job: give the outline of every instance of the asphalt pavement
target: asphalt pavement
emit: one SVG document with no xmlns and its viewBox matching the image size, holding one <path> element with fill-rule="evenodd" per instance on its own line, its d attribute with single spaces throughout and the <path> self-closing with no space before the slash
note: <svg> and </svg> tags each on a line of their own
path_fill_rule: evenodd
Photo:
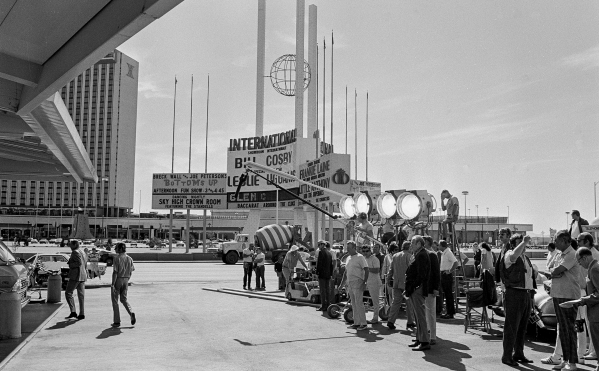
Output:
<svg viewBox="0 0 599 371">
<path fill-rule="evenodd" d="M 229 266 L 214 262 L 210 263 L 138 263 L 129 290 L 129 300 L 137 317 L 136 326 L 129 325 L 127 314 L 121 306 L 122 326 L 116 329 L 109 326 L 113 321 L 109 287 L 86 290 L 86 319 L 80 321 L 63 319 L 69 314 L 68 306 L 52 305 L 45 314 L 37 312 L 37 327 L 30 317 L 23 316 L 30 331 L 23 336 L 32 335 L 13 348 L 14 353 L 0 362 L 1 370 L 181 370 L 277 370 L 306 369 L 389 370 L 405 369 L 426 370 L 505 370 L 511 368 L 500 363 L 502 348 L 500 328 L 495 323 L 490 334 L 475 329 L 464 334 L 463 314 L 450 321 L 437 320 L 438 343 L 428 352 L 414 352 L 407 346 L 413 339 L 411 332 L 405 329 L 405 314 L 397 322 L 397 330 L 392 331 L 382 324 L 370 325 L 368 331 L 356 331 L 341 319 L 332 319 L 310 306 L 293 305 L 282 298 L 282 293 L 272 289 L 278 284 L 272 265 L 266 268 L 266 293 L 270 298 L 242 290 L 242 265 Z M 530 336 L 524 353 L 535 363 L 518 367 L 525 370 L 550 370 L 539 362 L 552 351 L 555 333 L 541 333 L 539 337 Z M 0 341 L 0 356 L 4 355 L 10 341 Z M 38 309 L 49 304 L 29 304 L 24 311 Z M 581 366 L 581 370 L 592 370 L 597 362 L 592 360 L 593 365 Z M 224 288 L 231 290 L 210 291 Z"/>
</svg>

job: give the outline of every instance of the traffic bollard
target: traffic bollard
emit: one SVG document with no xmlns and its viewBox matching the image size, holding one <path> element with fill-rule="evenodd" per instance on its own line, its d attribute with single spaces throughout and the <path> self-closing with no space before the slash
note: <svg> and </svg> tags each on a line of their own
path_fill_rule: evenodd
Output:
<svg viewBox="0 0 599 371">
<path fill-rule="evenodd" d="M 57 303 L 61 302 L 62 279 L 60 275 L 50 275 L 48 279 L 47 299 L 46 300 L 47 303 Z"/>
<path fill-rule="evenodd" d="M 3 313 L 0 316 L 0 339 L 10 339 L 19 338 L 22 336 L 21 331 L 21 295 L 17 292 L 12 292 L 6 293 L 2 292 L 0 295 L 0 313 Z"/>
</svg>

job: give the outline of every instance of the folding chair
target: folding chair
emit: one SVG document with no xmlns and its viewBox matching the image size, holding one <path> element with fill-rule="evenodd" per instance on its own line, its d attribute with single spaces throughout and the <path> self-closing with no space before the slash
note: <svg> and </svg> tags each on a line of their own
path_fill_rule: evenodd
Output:
<svg viewBox="0 0 599 371">
<path fill-rule="evenodd" d="M 476 328 L 486 332 L 490 331 L 491 327 L 486 307 L 494 302 L 493 298 L 495 294 L 495 283 L 491 273 L 486 270 L 481 275 L 482 279 L 468 279 L 464 280 L 464 291 L 466 295 L 466 306 L 464 324 L 464 332 L 466 333 L 469 328 Z"/>
</svg>

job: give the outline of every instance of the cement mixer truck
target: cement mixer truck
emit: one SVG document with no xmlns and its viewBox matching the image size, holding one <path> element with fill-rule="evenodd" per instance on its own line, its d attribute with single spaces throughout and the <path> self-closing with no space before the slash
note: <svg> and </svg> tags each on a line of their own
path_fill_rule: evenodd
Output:
<svg viewBox="0 0 599 371">
<path fill-rule="evenodd" d="M 258 246 L 264 249 L 265 254 L 270 255 L 273 262 L 276 262 L 280 254 L 285 254 L 292 243 L 301 244 L 301 238 L 300 234 L 301 226 L 296 226 L 272 224 L 258 229 L 253 236 L 253 242 L 250 235 L 246 234 L 240 234 L 236 235 L 235 240 L 222 243 L 217 254 L 225 264 L 236 264 L 241 258 L 243 250 L 250 245 L 250 241 L 254 246 Z"/>
</svg>

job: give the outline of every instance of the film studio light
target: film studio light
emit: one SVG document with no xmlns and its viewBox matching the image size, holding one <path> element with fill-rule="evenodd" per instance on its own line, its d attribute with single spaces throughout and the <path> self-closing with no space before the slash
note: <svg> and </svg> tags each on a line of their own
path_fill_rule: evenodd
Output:
<svg viewBox="0 0 599 371">
<path fill-rule="evenodd" d="M 376 205 L 378 213 L 384 218 L 392 218 L 399 215 L 400 219 L 417 221 L 428 219 L 429 215 L 436 209 L 436 199 L 425 190 L 412 190 L 410 191 L 400 190 L 398 191 L 388 191 L 381 194 L 377 199 Z"/>
<path fill-rule="evenodd" d="M 372 210 L 372 200 L 367 192 L 359 192 L 358 194 L 342 197 L 339 203 L 339 208 L 341 213 L 345 219 L 350 219 L 359 214 L 363 212 L 363 213 L 370 214 Z"/>
</svg>

